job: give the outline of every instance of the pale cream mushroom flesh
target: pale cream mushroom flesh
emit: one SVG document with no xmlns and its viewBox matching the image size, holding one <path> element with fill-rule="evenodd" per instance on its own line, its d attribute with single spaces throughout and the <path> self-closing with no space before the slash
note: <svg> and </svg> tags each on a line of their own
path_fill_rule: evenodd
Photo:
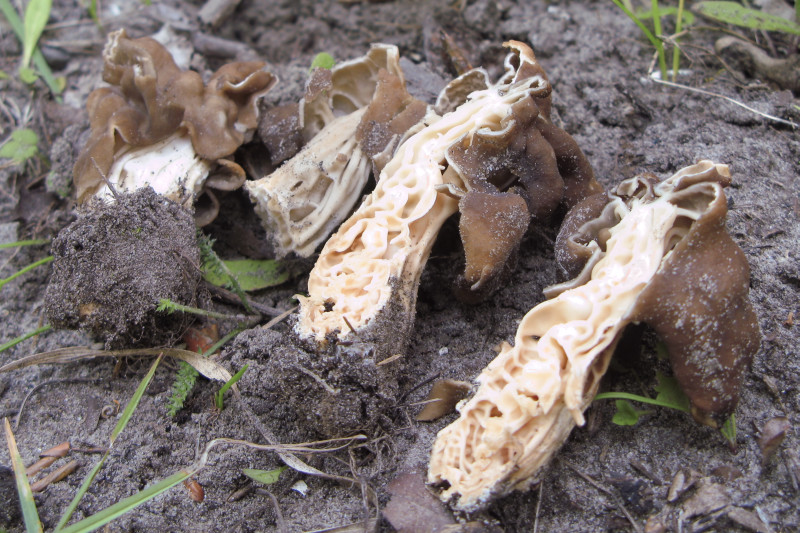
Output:
<svg viewBox="0 0 800 533">
<path fill-rule="evenodd" d="M 433 447 L 428 476 L 430 483 L 445 483 L 442 499 L 457 498 L 456 508 L 469 511 L 479 509 L 495 497 L 536 482 L 544 466 L 564 442 L 574 426 L 584 424 L 583 412 L 593 399 L 623 328 L 633 321 L 651 321 L 640 300 L 654 298 L 649 289 L 682 265 L 697 263 L 697 243 L 718 247 L 719 275 L 699 270 L 692 277 L 711 286 L 698 290 L 699 298 L 735 304 L 740 311 L 718 324 L 717 317 L 664 301 L 664 305 L 698 326 L 693 333 L 708 345 L 735 355 L 731 376 L 740 382 L 742 369 L 758 345 L 758 326 L 747 298 L 749 272 L 742 253 L 724 230 L 725 196 L 721 188 L 729 182 L 728 166 L 702 161 L 657 184 L 653 178 L 636 177 L 625 181 L 609 197 L 600 217 L 585 224 L 583 232 L 595 238 L 583 243 L 589 257 L 580 276 L 548 291 L 553 298 L 536 306 L 522 318 L 513 346 L 504 343 L 499 354 L 477 378 L 478 388 L 474 396 L 459 407 L 460 418 L 439 432 Z M 712 329 L 731 328 L 745 331 L 748 336 L 727 343 L 702 323 L 717 324 Z M 682 351 L 683 346 L 675 346 L 669 335 L 664 335 L 670 350 Z M 730 293 L 716 293 L 730 287 Z"/>
<path fill-rule="evenodd" d="M 479 260 L 503 262 L 517 245 L 532 216 L 545 216 L 554 211 L 572 185 L 575 190 L 575 202 L 587 193 L 599 190 L 588 165 L 562 178 L 560 152 L 554 150 L 545 135 L 550 133 L 549 111 L 551 87 L 529 47 L 514 41 L 505 44 L 512 50 L 505 62 L 506 71 L 499 81 L 472 92 L 465 101 L 441 118 L 431 112 L 424 118 L 428 125 L 402 143 L 381 172 L 375 189 L 324 246 L 308 281 L 308 297 L 300 297 L 301 307 L 295 329 L 301 339 L 312 339 L 322 344 L 330 334 L 344 340 L 353 330 L 359 339 L 369 338 L 368 330 L 379 331 L 385 326 L 390 327 L 384 334 L 376 333 L 383 341 L 401 340 L 411 327 L 419 278 L 442 223 L 460 208 L 477 214 L 474 204 L 460 200 L 478 197 L 504 211 L 486 214 L 486 225 L 499 221 L 509 234 L 509 242 L 495 242 L 494 249 L 475 255 Z M 540 163 L 541 172 L 519 171 L 524 161 Z M 492 181 L 496 176 L 511 184 L 507 192 Z M 473 85 L 476 74 L 474 70 L 463 78 Z M 487 266 L 474 269 L 479 273 L 498 269 Z M 578 151 L 572 142 L 558 144 Z M 564 159 L 584 161 L 582 155 Z M 489 79 L 485 72 L 478 69 L 479 77 Z M 473 256 L 467 248 L 468 265 Z M 491 140 L 501 147 L 493 149 Z M 479 157 L 488 153 L 486 161 Z"/>
<path fill-rule="evenodd" d="M 246 187 L 265 226 L 272 232 L 278 255 L 285 255 L 292 252 L 301 257 L 309 257 L 352 211 L 361 196 L 373 166 L 373 156 L 378 152 L 395 147 L 406 130 L 421 119 L 426 109 L 425 104 L 412 98 L 406 91 L 403 73 L 399 65 L 399 51 L 394 45 L 374 44 L 365 56 L 336 65 L 329 71 L 320 68 L 312 75 L 306 95 L 296 107 L 300 132 L 307 143 L 299 152 L 272 173 L 258 180 L 246 183 Z M 366 148 L 364 134 L 365 122 L 375 118 L 369 108 L 390 102 L 392 109 L 388 116 L 381 117 L 383 122 L 404 125 L 382 140 L 382 146 L 372 152 Z"/>
</svg>

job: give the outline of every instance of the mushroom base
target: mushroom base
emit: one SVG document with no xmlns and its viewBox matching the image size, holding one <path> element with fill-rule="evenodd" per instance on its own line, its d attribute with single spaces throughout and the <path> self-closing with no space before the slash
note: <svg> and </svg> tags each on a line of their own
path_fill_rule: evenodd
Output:
<svg viewBox="0 0 800 533">
<path fill-rule="evenodd" d="M 296 420 L 299 427 L 312 428 L 316 434 L 328 437 L 342 437 L 360 433 L 373 434 L 398 403 L 398 379 L 402 370 L 402 358 L 388 360 L 382 357 L 381 343 L 367 340 L 341 341 L 331 334 L 325 344 L 298 340 L 295 336 L 269 330 L 256 329 L 248 332 L 248 349 L 250 356 L 263 359 L 258 395 L 263 397 L 271 407 L 268 416 L 283 424 L 288 420 Z M 391 339 L 387 329 L 384 338 Z"/>
</svg>

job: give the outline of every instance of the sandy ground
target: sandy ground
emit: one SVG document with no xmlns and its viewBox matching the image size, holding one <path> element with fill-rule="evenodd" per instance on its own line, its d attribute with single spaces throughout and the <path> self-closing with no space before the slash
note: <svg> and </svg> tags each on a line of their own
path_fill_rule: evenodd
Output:
<svg viewBox="0 0 800 533">
<path fill-rule="evenodd" d="M 500 499 L 483 513 L 452 518 L 506 531 L 797 531 L 800 527 L 798 437 L 800 403 L 797 314 L 800 285 L 800 144 L 797 131 L 732 103 L 719 94 L 786 121 L 800 122 L 799 101 L 788 91 L 730 74 L 712 53 L 719 31 L 695 28 L 686 38 L 679 82 L 718 94 L 710 95 L 657 84 L 647 76 L 652 50 L 637 28 L 609 2 L 529 2 L 469 0 L 462 12 L 445 2 L 401 0 L 377 3 L 247 0 L 216 30 L 202 31 L 242 43 L 241 53 L 265 59 L 283 83 L 268 96 L 271 104 L 298 99 L 312 57 L 322 50 L 341 60 L 362 55 L 371 42 L 394 43 L 412 63 L 409 88 L 423 99 L 430 96 L 429 80 L 451 76 L 442 58 L 430 50 L 429 37 L 440 27 L 448 31 L 473 63 L 495 74 L 502 68 L 502 41 L 514 38 L 531 44 L 553 83 L 556 120 L 578 141 L 604 187 L 645 171 L 663 178 L 701 158 L 729 164 L 734 182 L 728 189 L 728 230 L 746 254 L 751 268 L 751 297 L 764 336 L 745 381 L 739 407 L 737 447 L 733 451 L 718 433 L 681 413 L 657 408 L 631 428 L 612 425 L 613 402 L 598 402 L 587 411 L 587 425 L 574 431 L 537 489 Z M 381 509 L 389 500 L 389 483 L 405 472 L 425 472 L 432 439 L 455 415 L 430 423 L 415 422 L 414 415 L 436 377 L 471 380 L 495 355 L 493 347 L 512 338 L 522 314 L 543 299 L 541 289 L 556 280 L 553 259 L 554 227 L 528 231 L 512 278 L 492 299 L 475 307 L 456 303 L 450 291 L 460 252 L 445 241 L 456 236 L 457 224 L 447 223 L 421 280 L 414 331 L 398 375 L 402 401 L 386 415 L 367 443 L 347 450 L 304 458 L 322 471 L 358 478 L 362 490 L 289 470 L 268 490 L 258 487 L 234 502 L 229 496 L 248 483 L 242 468 L 272 469 L 282 464 L 275 454 L 238 447 L 218 447 L 196 479 L 205 489 L 205 501 L 196 504 L 181 486 L 111 523 L 107 531 L 308 531 L 352 524 L 377 516 L 379 531 L 394 530 L 364 494 L 374 490 Z M 83 518 L 191 464 L 204 444 L 217 436 L 263 442 L 264 427 L 285 443 L 313 437 L 315 428 L 302 427 L 290 406 L 273 404 L 274 377 L 267 372 L 271 336 L 255 329 L 240 335 L 222 354 L 221 363 L 232 370 L 251 364 L 241 383 L 242 401 L 232 400 L 220 414 L 210 400 L 218 385 L 201 379 L 181 414 L 169 419 L 165 409 L 176 366 L 164 363 L 75 516 Z M 41 451 L 67 440 L 80 449 L 106 446 L 117 416 L 114 406 L 127 402 L 148 367 L 147 360 L 96 359 L 69 364 L 31 367 L 0 375 L 0 416 L 16 417 L 23 397 L 34 389 L 15 432 L 24 459 L 31 464 Z M 14 80 L 2 80 L 2 137 L 23 123 L 40 133 L 40 151 L 50 153 L 56 177 L 67 178 L 71 153 L 87 123 L 83 107 L 89 91 L 100 85 L 102 35 L 75 2 L 55 1 L 51 23 L 65 23 L 45 33 L 51 65 L 68 80 L 63 104 L 57 105 L 43 89 L 32 92 Z M 46 192 L 42 180 L 48 166 L 36 161 L 22 168 L 5 165 L 0 171 L 0 242 L 53 236 L 73 218 L 73 203 Z M 125 27 L 132 36 L 149 35 L 168 22 L 190 47 L 199 2 L 155 1 L 153 5 L 101 3 L 105 31 Z M 49 267 L 41 267 L 0 288 L 0 342 L 40 326 Z M 645 334 L 645 349 L 623 354 L 604 380 L 603 389 L 653 395 L 656 371 L 670 372 L 667 364 L 657 358 L 652 337 Z M 251 216 L 232 209 L 212 228 L 226 256 L 270 254 Z M 99 455 L 73 450 L 79 470 L 35 497 L 46 530 L 52 527 Z M 50 332 L 0 353 L 0 365 L 38 351 L 91 344 L 91 339 L 78 331 Z M 0 450 L 0 527 L 22 532 L 6 448 Z M 767 420 L 786 416 L 791 427 L 774 457 L 764 464 L 757 439 Z M 292 295 L 305 289 L 304 263 L 293 281 L 255 296 L 260 303 L 288 310 Z M 0 251 L 0 275 L 5 276 L 48 253 L 44 247 Z M 2 70 L 13 73 L 20 50 L 10 31 L 1 32 Z M 692 473 L 698 482 L 668 503 L 667 494 L 678 472 Z M 222 61 L 206 49 L 193 53 L 193 68 L 215 69 Z M 305 495 L 291 488 L 300 479 L 309 486 Z M 284 323 L 271 335 L 289 335 Z M 777 39 L 779 54 L 792 46 Z M 251 409 L 261 421 L 261 429 L 245 410 Z M 246 199 L 228 200 L 246 208 Z"/>
</svg>

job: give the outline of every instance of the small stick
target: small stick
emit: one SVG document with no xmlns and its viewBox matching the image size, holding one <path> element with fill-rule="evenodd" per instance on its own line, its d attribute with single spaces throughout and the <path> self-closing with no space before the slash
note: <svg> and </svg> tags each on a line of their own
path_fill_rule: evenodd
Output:
<svg viewBox="0 0 800 533">
<path fill-rule="evenodd" d="M 31 485 L 31 490 L 34 492 L 40 492 L 47 488 L 51 484 L 63 480 L 68 475 L 76 470 L 78 466 L 78 462 L 74 460 L 52 472 L 40 480 Z"/>
<path fill-rule="evenodd" d="M 114 186 L 109 180 L 103 171 L 99 167 L 94 157 L 90 157 L 91 161 L 92 161 L 93 165 L 101 177 L 103 181 L 109 189 L 114 197 L 115 201 L 119 202 L 119 195 Z"/>
<path fill-rule="evenodd" d="M 588 475 L 583 472 L 570 462 L 564 459 L 560 460 L 573 470 L 578 475 L 597 489 L 611 498 L 620 509 L 631 524 L 637 533 L 644 533 L 640 526 L 625 507 L 620 497 L 612 491 L 600 484 Z"/>
</svg>

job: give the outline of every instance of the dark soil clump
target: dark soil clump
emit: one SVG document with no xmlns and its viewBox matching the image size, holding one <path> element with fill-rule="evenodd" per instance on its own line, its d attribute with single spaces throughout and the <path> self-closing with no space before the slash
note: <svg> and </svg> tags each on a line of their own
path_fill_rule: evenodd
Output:
<svg viewBox="0 0 800 533">
<path fill-rule="evenodd" d="M 199 250 L 197 246 L 195 225 L 191 213 L 148 188 L 129 195 L 121 195 L 118 202 L 109 205 L 95 203 L 79 215 L 77 220 L 59 233 L 52 245 L 54 260 L 53 272 L 46 292 L 45 307 L 48 318 L 55 327 L 85 329 L 104 341 L 107 347 L 154 346 L 174 341 L 188 322 L 183 313 L 169 314 L 156 310 L 160 299 L 167 299 L 183 305 L 196 305 L 196 293 L 201 276 Z"/>
</svg>

